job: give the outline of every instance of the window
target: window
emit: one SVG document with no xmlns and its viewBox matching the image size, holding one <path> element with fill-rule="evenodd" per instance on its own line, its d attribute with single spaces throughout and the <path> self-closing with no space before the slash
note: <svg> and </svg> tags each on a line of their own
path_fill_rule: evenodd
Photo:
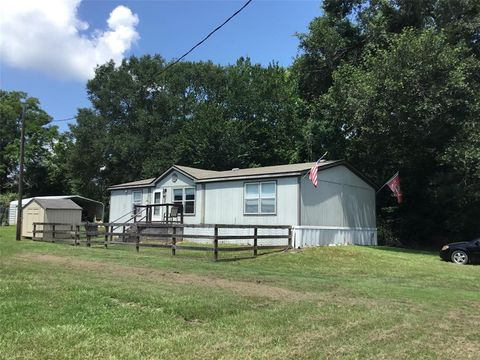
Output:
<svg viewBox="0 0 480 360">
<path fill-rule="evenodd" d="M 141 204 L 142 200 L 142 191 L 134 191 L 132 192 L 133 196 L 133 203 L 136 204 Z"/>
<path fill-rule="evenodd" d="M 244 214 L 276 214 L 276 182 L 257 182 L 255 183 L 245 183 L 244 188 Z"/>
<path fill-rule="evenodd" d="M 132 206 L 133 210 L 135 210 L 135 206 L 133 205 L 140 205 L 142 202 L 142 191 L 132 191 Z"/>
<path fill-rule="evenodd" d="M 195 214 L 195 188 L 178 188 L 173 190 L 173 203 L 179 205 L 183 205 L 183 210 L 184 214 L 188 214 L 191 215 Z"/>
</svg>

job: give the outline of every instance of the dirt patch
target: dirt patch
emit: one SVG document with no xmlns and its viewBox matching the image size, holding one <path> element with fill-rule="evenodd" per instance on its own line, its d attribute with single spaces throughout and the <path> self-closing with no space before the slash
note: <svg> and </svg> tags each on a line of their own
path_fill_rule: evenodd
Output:
<svg viewBox="0 0 480 360">
<path fill-rule="evenodd" d="M 217 288 L 230 291 L 243 296 L 247 296 L 267 298 L 274 300 L 292 301 L 305 300 L 317 301 L 321 300 L 320 295 L 315 293 L 300 292 L 263 284 L 257 281 L 251 281 L 253 282 L 233 280 L 211 276 L 206 276 L 189 273 L 167 272 L 155 269 L 120 265 L 118 264 L 84 260 L 76 258 L 58 256 L 47 254 L 24 254 L 16 258 L 23 260 L 55 264 L 65 268 L 76 269 L 120 277 L 131 277 L 184 285 L 190 285 Z"/>
</svg>

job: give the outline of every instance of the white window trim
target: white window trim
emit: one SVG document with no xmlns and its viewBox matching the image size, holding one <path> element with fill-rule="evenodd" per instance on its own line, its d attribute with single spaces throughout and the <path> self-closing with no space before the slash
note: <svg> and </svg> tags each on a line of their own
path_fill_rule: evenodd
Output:
<svg viewBox="0 0 480 360">
<path fill-rule="evenodd" d="M 185 187 L 173 187 L 172 190 L 172 203 L 176 204 L 175 197 L 175 190 L 182 190 L 182 197 L 183 215 L 186 216 L 195 216 L 196 214 L 196 206 L 197 200 L 196 187 L 187 186 Z M 193 201 L 193 213 L 187 213 L 185 212 L 186 206 L 185 204 L 187 200 L 186 199 L 185 190 L 188 189 L 193 189 L 194 193 L 194 200 L 190 200 L 188 201 Z"/>
<path fill-rule="evenodd" d="M 277 187 L 277 181 L 275 180 L 273 181 L 260 181 L 248 182 L 244 182 L 243 201 L 243 214 L 246 216 L 273 216 L 277 215 L 277 194 L 278 196 Z M 275 185 L 274 206 L 274 212 L 261 212 L 261 199 L 272 199 L 271 197 L 261 198 L 261 184 L 273 183 Z M 254 213 L 246 211 L 246 187 L 250 184 L 257 184 L 259 188 L 258 203 L 258 212 Z"/>
<path fill-rule="evenodd" d="M 132 190 L 131 194 L 132 204 L 132 213 L 135 209 L 135 205 L 141 205 L 143 201 L 143 190 Z M 136 193 L 140 193 L 140 201 L 138 202 L 135 201 L 135 195 Z M 141 214 L 141 209 L 140 212 Z"/>
<path fill-rule="evenodd" d="M 141 190 L 132 190 L 132 204 L 136 204 L 137 205 L 142 204 L 143 198 L 143 191 Z M 138 202 L 135 201 L 135 195 L 136 193 L 140 193 L 140 201 Z"/>
</svg>

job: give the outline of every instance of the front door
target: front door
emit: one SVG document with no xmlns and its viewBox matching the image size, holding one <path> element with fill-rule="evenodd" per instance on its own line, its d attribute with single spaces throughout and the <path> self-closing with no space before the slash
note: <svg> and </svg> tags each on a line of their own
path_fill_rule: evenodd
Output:
<svg viewBox="0 0 480 360">
<path fill-rule="evenodd" d="M 153 191 L 153 195 L 152 204 L 161 204 L 165 203 L 165 199 L 163 195 L 164 191 L 164 190 L 160 189 Z M 163 207 L 158 206 L 156 207 L 154 206 L 152 210 L 152 221 L 161 221 L 163 218 Z"/>
</svg>

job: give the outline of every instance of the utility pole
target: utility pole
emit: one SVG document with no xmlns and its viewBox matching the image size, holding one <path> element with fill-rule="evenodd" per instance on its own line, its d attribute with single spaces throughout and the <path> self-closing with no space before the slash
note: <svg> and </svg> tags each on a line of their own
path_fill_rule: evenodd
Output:
<svg viewBox="0 0 480 360">
<path fill-rule="evenodd" d="M 18 194 L 17 213 L 16 236 L 16 241 L 21 240 L 22 222 L 22 213 L 23 183 L 24 159 L 25 130 L 25 116 L 26 106 L 24 103 L 22 106 L 21 124 L 20 141 L 19 173 L 18 178 Z"/>
</svg>

